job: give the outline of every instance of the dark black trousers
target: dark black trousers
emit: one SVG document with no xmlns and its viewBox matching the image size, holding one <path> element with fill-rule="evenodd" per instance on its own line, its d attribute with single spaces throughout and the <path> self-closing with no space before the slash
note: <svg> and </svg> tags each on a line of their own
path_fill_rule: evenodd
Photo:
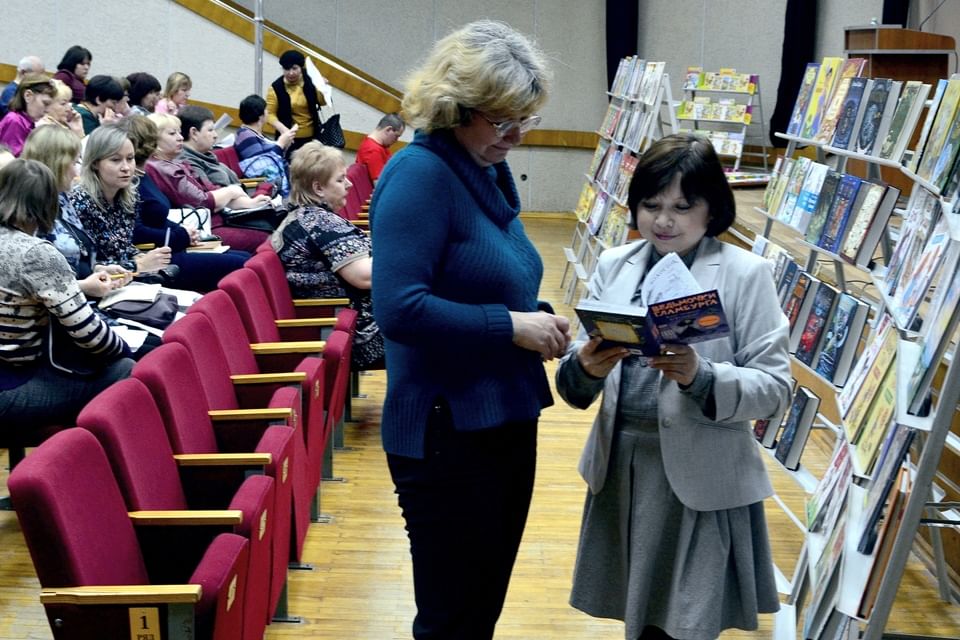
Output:
<svg viewBox="0 0 960 640">
<path fill-rule="evenodd" d="M 418 640 L 490 640 L 501 611 L 529 508 L 536 466 L 536 421 L 509 423 L 497 428 L 464 432 L 456 431 L 444 405 L 433 409 L 427 427 L 425 460 L 388 455 L 388 461 L 410 540 L 417 610 L 412 636 Z"/>
</svg>

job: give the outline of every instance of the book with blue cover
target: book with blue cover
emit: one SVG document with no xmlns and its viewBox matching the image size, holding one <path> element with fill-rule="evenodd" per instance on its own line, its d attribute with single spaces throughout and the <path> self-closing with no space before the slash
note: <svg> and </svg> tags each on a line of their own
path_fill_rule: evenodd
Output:
<svg viewBox="0 0 960 640">
<path fill-rule="evenodd" d="M 871 156 L 876 145 L 882 119 L 892 87 L 892 81 L 888 79 L 874 79 L 872 89 L 866 98 L 867 102 L 863 114 L 859 129 L 856 133 L 856 143 L 855 150 L 859 153 Z"/>
<path fill-rule="evenodd" d="M 857 196 L 861 182 L 861 178 L 851 175 L 843 175 L 840 180 L 828 219 L 818 243 L 819 246 L 834 253 L 838 252 L 851 212 L 853 204 Z"/>
<path fill-rule="evenodd" d="M 841 386 L 845 383 L 866 322 L 869 308 L 867 304 L 846 293 L 841 293 L 828 323 L 814 369 L 819 374 L 836 385 Z"/>
<path fill-rule="evenodd" d="M 788 416 L 784 424 L 781 436 L 776 446 L 775 457 L 789 470 L 797 470 L 799 466 L 800 456 L 805 445 L 819 407 L 820 399 L 807 388 L 800 385 L 795 393 Z"/>
<path fill-rule="evenodd" d="M 831 146 L 843 149 L 848 149 L 853 133 L 862 98 L 868 79 L 858 77 L 851 80 L 837 123 Z"/>
<path fill-rule="evenodd" d="M 819 194 L 816 207 L 807 226 L 804 239 L 811 244 L 817 244 L 826 224 L 842 174 L 828 168 Z"/>
</svg>

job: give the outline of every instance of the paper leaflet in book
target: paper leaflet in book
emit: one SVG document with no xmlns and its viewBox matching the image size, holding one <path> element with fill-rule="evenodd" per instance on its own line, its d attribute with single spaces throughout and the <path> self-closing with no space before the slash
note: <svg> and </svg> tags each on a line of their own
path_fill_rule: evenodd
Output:
<svg viewBox="0 0 960 640">
<path fill-rule="evenodd" d="M 730 329 L 716 290 L 703 291 L 682 261 L 674 252 L 659 260 L 645 275 L 640 306 L 612 305 L 593 300 L 582 300 L 575 309 L 588 335 L 604 337 L 604 346 L 622 346 L 644 356 L 658 355 L 664 344 L 690 344 L 729 336 Z"/>
<path fill-rule="evenodd" d="M 878 78 L 873 80 L 873 84 L 869 94 L 865 97 L 866 103 L 859 129 L 855 134 L 856 144 L 852 147 L 857 153 L 872 155 L 884 110 L 891 90 L 891 80 Z"/>
<path fill-rule="evenodd" d="M 858 346 L 867 317 L 868 308 L 867 304 L 846 293 L 841 293 L 829 320 L 814 368 L 817 373 L 838 386 L 843 385 L 849 372 L 850 365 Z"/>
<path fill-rule="evenodd" d="M 830 464 L 819 481 L 814 491 L 806 501 L 805 507 L 806 525 L 808 530 L 812 532 L 832 530 L 846 497 L 847 489 L 852 480 L 852 465 L 847 444 L 843 438 L 836 438 Z"/>
<path fill-rule="evenodd" d="M 863 181 L 859 189 L 858 196 L 851 211 L 847 232 L 837 253 L 849 263 L 854 263 L 863 240 L 885 193 L 885 188 L 881 185 Z"/>
<path fill-rule="evenodd" d="M 924 402 L 940 363 L 950 343 L 949 337 L 953 335 L 960 320 L 960 276 L 957 269 L 960 258 L 960 251 L 958 243 L 950 243 L 938 279 L 939 284 L 926 312 L 920 340 L 922 345 L 922 349 L 907 386 L 907 397 L 911 399 L 909 409 L 912 414 L 919 411 Z"/>
<path fill-rule="evenodd" d="M 588 218 L 596 193 L 596 191 L 591 183 L 588 182 L 584 184 L 574 212 L 577 218 L 581 222 L 586 222 Z"/>
<path fill-rule="evenodd" d="M 855 176 L 847 174 L 841 177 L 832 205 L 832 209 L 828 216 L 827 220 L 818 243 L 820 247 L 835 253 L 838 249 L 838 245 L 842 240 L 851 211 L 859 190 L 861 179 Z"/>
<path fill-rule="evenodd" d="M 906 166 L 909 171 L 916 173 L 922 153 L 927 141 L 930 132 L 948 83 L 947 79 L 940 79 L 935 87 L 930 106 L 927 110 L 923 125 L 916 145 Z"/>
<path fill-rule="evenodd" d="M 808 169 L 799 193 L 794 210 L 788 223 L 802 233 L 806 231 L 815 210 L 823 184 L 825 178 L 829 169 L 828 165 L 812 162 Z"/>
<path fill-rule="evenodd" d="M 826 325 L 838 294 L 836 289 L 822 282 L 816 293 L 809 315 L 805 320 L 801 317 L 800 322 L 804 322 L 804 327 L 794 356 L 801 362 L 810 366 L 817 354 Z"/>
<path fill-rule="evenodd" d="M 810 276 L 810 282 L 800 304 L 796 319 L 791 328 L 788 349 L 791 353 L 795 353 L 800 343 L 800 339 L 806 326 L 806 320 L 809 316 L 820 287 L 825 285 L 817 278 Z"/>
<path fill-rule="evenodd" d="M 894 210 L 900 195 L 900 190 L 892 185 L 887 185 L 880 203 L 877 208 L 858 249 L 855 259 L 857 265 L 865 268 L 869 267 L 881 238 L 885 233 L 890 217 Z"/>
<path fill-rule="evenodd" d="M 917 81 L 907 81 L 904 86 L 888 130 L 878 153 L 879 157 L 899 162 L 909 140 L 912 135 L 930 88 L 930 85 Z"/>
<path fill-rule="evenodd" d="M 858 615 L 863 618 L 868 618 L 872 613 L 882 580 L 885 574 L 897 533 L 902 523 L 903 515 L 912 484 L 910 473 L 905 469 L 899 473 L 887 510 L 887 514 L 878 537 L 880 545 L 876 552 L 870 573 L 858 611 Z"/>
<path fill-rule="evenodd" d="M 891 304 L 893 314 L 900 327 L 910 327 L 919 310 L 920 306 L 924 299 L 933 277 L 938 271 L 943 259 L 946 248 L 950 241 L 948 225 L 944 217 L 940 216 L 921 253 L 910 272 L 904 270 L 903 274 L 906 278 L 906 283 L 898 288 Z"/>
<path fill-rule="evenodd" d="M 838 123 L 852 79 L 853 78 L 841 78 L 827 108 L 818 130 L 815 134 L 813 138 L 817 142 L 825 144 L 829 143 L 832 139 Z"/>
<path fill-rule="evenodd" d="M 888 133 L 899 101 L 900 93 L 904 83 L 893 79 L 890 83 L 890 88 L 876 135 L 871 154 L 876 156 L 880 153 L 882 145 Z"/>
<path fill-rule="evenodd" d="M 610 202 L 609 196 L 604 191 L 598 191 L 594 200 L 587 222 L 588 229 L 592 235 L 596 235 L 601 227 L 605 216 L 609 208 Z"/>
<path fill-rule="evenodd" d="M 863 512 L 864 516 L 863 527 L 857 547 L 859 552 L 868 555 L 872 553 L 876 542 L 884 504 L 890 496 L 914 436 L 914 431 L 903 425 L 895 423 L 888 431 L 876 463 L 876 471 L 871 478 L 865 498 Z"/>
<path fill-rule="evenodd" d="M 804 116 L 803 127 L 800 133 L 800 137 L 811 139 L 818 129 L 820 121 L 826 108 L 826 103 L 832 91 L 842 60 L 837 57 L 825 57 L 821 63 L 807 110 Z"/>
<path fill-rule="evenodd" d="M 888 329 L 874 337 L 874 342 L 880 342 L 877 346 L 879 350 L 871 356 L 865 374 L 860 376 L 860 361 L 855 371 L 856 377 L 851 379 L 838 396 L 838 402 L 845 434 L 848 441 L 855 444 L 859 436 L 863 421 L 877 393 L 885 373 L 894 365 L 897 348 L 897 336 L 895 330 Z M 849 394 L 847 398 L 842 397 L 849 389 Z"/>
<path fill-rule="evenodd" d="M 893 368 L 886 372 L 874 398 L 873 402 L 863 421 L 853 454 L 854 471 L 857 475 L 866 476 L 870 474 L 879 447 L 894 416 L 896 397 L 896 373 Z"/>
<path fill-rule="evenodd" d="M 917 175 L 923 179 L 930 181 L 933 172 L 947 139 L 949 130 L 953 122 L 960 99 L 960 77 L 949 79 L 945 89 L 935 118 L 931 128 L 916 171 Z"/>
<path fill-rule="evenodd" d="M 807 64 L 803 75 L 803 79 L 797 95 L 787 129 L 787 134 L 793 136 L 799 136 L 803 125 L 805 115 L 812 96 L 814 87 L 820 68 L 820 63 L 812 62 Z"/>
<path fill-rule="evenodd" d="M 784 313 L 788 320 L 791 331 L 795 325 L 797 318 L 805 296 L 809 288 L 813 278 L 808 272 L 800 270 L 793 281 L 789 292 L 783 305 Z"/>
<path fill-rule="evenodd" d="M 689 66 L 686 71 L 682 88 L 684 90 L 695 90 L 699 87 L 703 73 L 702 67 L 696 66 Z"/>
<path fill-rule="evenodd" d="M 806 241 L 812 244 L 817 244 L 833 207 L 833 203 L 842 174 L 829 168 L 824 179 L 815 209 L 806 230 L 804 237 Z"/>
<path fill-rule="evenodd" d="M 794 471 L 798 469 L 801 455 L 805 446 L 819 407 L 820 399 L 807 388 L 800 386 L 797 390 L 788 416 L 784 424 L 782 435 L 777 445 L 775 456 L 788 470 Z"/>
<path fill-rule="evenodd" d="M 847 149 L 851 140 L 864 90 L 868 83 L 868 78 L 853 78 L 850 82 L 836 124 L 831 146 L 843 149 Z"/>
<path fill-rule="evenodd" d="M 783 200 L 779 209 L 776 213 L 776 218 L 781 221 L 789 223 L 793 216 L 794 209 L 805 179 L 810 167 L 814 162 L 807 157 L 799 157 L 796 161 L 784 194 Z"/>
</svg>

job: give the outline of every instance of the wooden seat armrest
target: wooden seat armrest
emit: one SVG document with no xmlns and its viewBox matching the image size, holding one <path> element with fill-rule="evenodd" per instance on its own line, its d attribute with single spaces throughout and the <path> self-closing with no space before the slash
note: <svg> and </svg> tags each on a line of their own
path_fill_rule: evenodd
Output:
<svg viewBox="0 0 960 640">
<path fill-rule="evenodd" d="M 84 605 L 150 605 L 173 604 L 195 604 L 200 601 L 202 594 L 202 586 L 195 584 L 169 584 L 165 585 L 127 585 L 115 586 L 111 585 L 95 586 L 65 587 L 40 590 L 40 600 L 42 604 L 61 604 Z"/>
<path fill-rule="evenodd" d="M 242 186 L 256 186 L 262 183 L 267 181 L 266 177 L 261 176 L 259 177 L 247 177 L 239 178 L 239 181 Z"/>
<path fill-rule="evenodd" d="M 230 376 L 232 382 L 236 385 L 272 384 L 300 383 L 306 380 L 306 372 L 284 372 L 282 373 L 239 374 L 234 374 Z"/>
<path fill-rule="evenodd" d="M 179 467 L 233 466 L 268 466 L 272 461 L 271 453 L 220 453 L 218 454 L 174 454 L 173 458 Z"/>
<path fill-rule="evenodd" d="M 281 319 L 275 320 L 276 326 L 280 329 L 290 327 L 334 327 L 337 321 L 337 317 L 326 317 L 324 318 Z"/>
<path fill-rule="evenodd" d="M 212 422 L 240 421 L 244 420 L 255 421 L 271 420 L 269 421 L 284 421 L 290 418 L 293 412 L 290 408 L 259 408 L 257 409 L 239 409 L 217 410 L 209 410 L 208 415 Z"/>
<path fill-rule="evenodd" d="M 351 221 L 353 225 L 360 228 L 364 230 L 369 230 L 370 222 L 368 218 L 359 218 Z"/>
<path fill-rule="evenodd" d="M 325 345 L 325 341 L 292 341 L 289 342 L 253 343 L 249 346 L 254 355 L 287 354 L 315 354 L 323 351 Z"/>
<path fill-rule="evenodd" d="M 349 298 L 308 298 L 306 299 L 294 299 L 293 302 L 295 307 L 347 307 L 350 303 Z"/>
<path fill-rule="evenodd" d="M 136 526 L 165 525 L 211 526 L 224 525 L 231 526 L 241 524 L 243 517 L 242 511 L 233 509 L 223 510 L 172 510 L 138 511 L 127 512 L 131 522 Z"/>
</svg>

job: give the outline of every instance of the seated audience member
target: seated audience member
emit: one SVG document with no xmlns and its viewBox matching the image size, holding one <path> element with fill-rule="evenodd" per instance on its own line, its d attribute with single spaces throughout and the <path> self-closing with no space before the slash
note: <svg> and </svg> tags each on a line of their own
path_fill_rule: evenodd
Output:
<svg viewBox="0 0 960 640">
<path fill-rule="evenodd" d="M 72 101 L 77 105 L 85 99 L 85 84 L 92 60 L 92 55 L 88 49 L 75 44 L 67 50 L 57 67 L 58 70 L 53 77 L 65 83 L 71 88 L 73 96 Z"/>
<path fill-rule="evenodd" d="M 320 128 L 320 107 L 326 104 L 324 97 L 305 70 L 306 59 L 300 51 L 290 50 L 283 53 L 278 60 L 284 73 L 273 82 L 267 92 L 266 103 L 266 122 L 275 128 L 279 137 L 289 131 L 294 131 L 294 139 L 288 151 L 288 154 L 314 139 Z M 326 81 L 321 77 L 316 81 L 322 85 Z"/>
<path fill-rule="evenodd" d="M 178 116 L 181 124 L 181 135 L 183 139 L 183 149 L 179 157 L 180 160 L 190 165 L 196 174 L 205 176 L 210 182 L 220 186 L 239 184 L 239 179 L 235 172 L 219 161 L 213 150 L 218 137 L 212 112 L 208 108 L 189 104 L 181 109 Z"/>
<path fill-rule="evenodd" d="M 162 88 L 158 79 L 149 73 L 137 72 L 126 76 L 130 84 L 129 93 L 129 101 L 132 114 L 147 116 L 152 113 L 161 95 Z"/>
<path fill-rule="evenodd" d="M 405 128 L 404 122 L 398 114 L 392 113 L 382 117 L 375 129 L 362 141 L 357 150 L 356 157 L 356 162 L 366 166 L 372 183 L 375 184 L 391 155 L 390 147 L 398 140 L 403 133 Z"/>
<path fill-rule="evenodd" d="M 51 80 L 45 75 L 27 75 L 20 82 L 16 94 L 11 102 L 9 111 L 0 121 L 0 142 L 8 147 L 13 154 L 18 156 L 28 135 L 38 121 L 44 116 L 49 105 L 53 102 L 56 92 Z"/>
<path fill-rule="evenodd" d="M 136 168 L 133 143 L 129 139 L 126 132 L 115 124 L 100 126 L 87 138 L 79 183 L 69 192 L 68 197 L 84 229 L 94 243 L 98 261 L 123 265 L 135 266 L 134 271 L 139 274 L 159 271 L 171 263 L 171 247 L 160 246 L 143 253 L 135 247 L 132 240 L 134 226 L 137 220 L 138 193 L 133 183 Z"/>
<path fill-rule="evenodd" d="M 130 83 L 126 77 L 120 76 L 115 76 L 114 79 L 121 88 L 123 92 L 122 97 L 115 102 L 114 106 L 106 110 L 100 123 L 113 123 L 118 122 L 128 115 L 131 110 L 129 99 Z"/>
<path fill-rule="evenodd" d="M 155 113 L 169 114 L 175 116 L 179 114 L 179 109 L 186 105 L 189 98 L 192 87 L 192 82 L 190 78 L 187 74 L 180 72 L 174 72 L 168 76 L 163 96 L 157 102 L 154 109 Z"/>
<path fill-rule="evenodd" d="M 183 145 L 180 121 L 177 117 L 167 114 L 154 113 L 148 117 L 158 128 L 157 149 L 144 167 L 145 172 L 169 200 L 172 207 L 205 207 L 212 212 L 212 232 L 221 237 L 224 243 L 235 249 L 252 253 L 269 236 L 266 232 L 225 226 L 222 215 L 218 212 L 225 207 L 240 209 L 257 207 L 270 203 L 270 198 L 265 195 L 250 198 L 239 184 L 221 187 L 211 182 L 203 175 L 197 174 L 190 165 L 179 160 Z"/>
<path fill-rule="evenodd" d="M 91 78 L 87 85 L 83 100 L 76 107 L 82 118 L 84 134 L 88 135 L 101 125 L 101 120 L 106 114 L 108 110 L 113 110 L 116 106 L 117 102 L 122 100 L 124 96 L 124 91 L 121 85 L 113 77 L 105 75 L 97 75 Z"/>
<path fill-rule="evenodd" d="M 200 230 L 179 225 L 169 220 L 170 201 L 143 168 L 157 148 L 158 132 L 156 125 L 148 118 L 143 116 L 128 116 L 120 125 L 127 133 L 133 144 L 139 182 L 137 187 L 140 197 L 138 213 L 139 218 L 134 228 L 133 237 L 134 244 L 151 243 L 157 246 L 168 245 L 173 252 L 172 262 L 179 267 L 179 272 L 172 282 L 173 286 L 205 293 L 215 288 L 220 279 L 235 269 L 241 268 L 251 254 L 231 249 L 223 253 L 203 252 L 187 252 L 186 248 L 198 245 L 200 241 Z"/>
<path fill-rule="evenodd" d="M 9 104 L 12 100 L 16 92 L 19 83 L 26 74 L 42 74 L 45 70 L 42 62 L 40 58 L 36 56 L 26 56 L 19 61 L 16 72 L 15 79 L 6 85 L 0 95 L 0 117 L 4 116 L 8 110 Z"/>
<path fill-rule="evenodd" d="M 0 171 L 0 287 L 6 292 L 0 299 L 0 410 L 0 424 L 7 428 L 25 428 L 72 423 L 83 406 L 94 396 L 114 382 L 129 375 L 133 362 L 125 357 L 129 352 L 121 339 L 89 306 L 66 260 L 51 243 L 39 237 L 52 229 L 58 210 L 56 181 L 51 171 L 39 161 L 17 159 Z M 58 348 L 46 349 L 48 334 L 56 329 L 70 349 L 85 355 L 67 360 Z M 78 375 L 62 368 L 67 361 L 82 361 L 87 375 Z"/>
<path fill-rule="evenodd" d="M 236 133 L 234 145 L 244 176 L 249 178 L 262 177 L 276 185 L 281 195 L 287 198 L 290 190 L 287 164 L 284 158 L 285 149 L 293 142 L 295 130 L 290 130 L 279 136 L 276 142 L 268 140 L 263 134 L 263 126 L 265 119 L 266 101 L 258 95 L 254 94 L 244 98 L 239 107 L 239 117 L 243 124 Z"/>
<path fill-rule="evenodd" d="M 305 145 L 294 153 L 291 165 L 291 211 L 271 238 L 271 243 L 284 265 L 291 291 L 295 297 L 349 297 L 351 307 L 359 313 L 352 352 L 352 369 L 383 368 L 384 344 L 379 328 L 373 319 L 370 289 L 372 264 L 370 239 L 364 232 L 335 213 L 344 206 L 351 184 L 347 178 L 342 153 L 315 140 Z"/>
<path fill-rule="evenodd" d="M 75 110 L 71 101 L 72 91 L 68 86 L 59 80 L 53 78 L 51 81 L 56 91 L 56 95 L 48 107 L 44 116 L 36 122 L 36 126 L 53 125 L 70 131 L 80 140 L 84 135 L 81 115 Z"/>
</svg>

